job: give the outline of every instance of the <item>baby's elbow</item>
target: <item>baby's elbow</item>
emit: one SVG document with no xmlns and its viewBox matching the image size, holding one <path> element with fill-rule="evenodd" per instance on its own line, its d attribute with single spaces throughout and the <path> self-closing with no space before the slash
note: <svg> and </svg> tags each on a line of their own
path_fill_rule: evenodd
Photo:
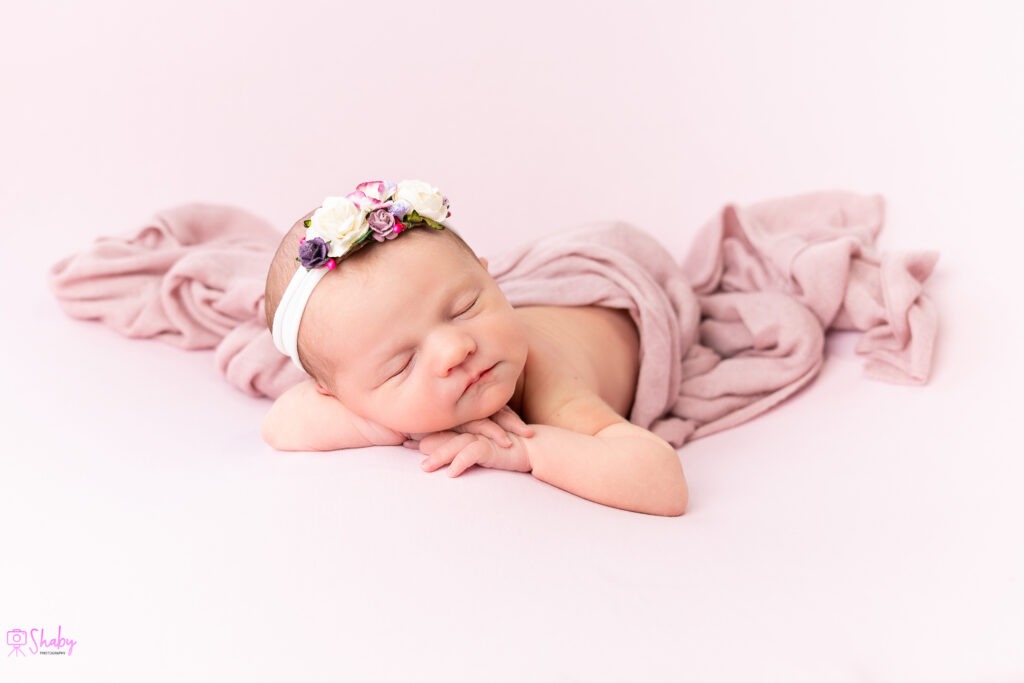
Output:
<svg viewBox="0 0 1024 683">
<path fill-rule="evenodd" d="M 688 506 L 688 491 L 684 480 L 681 491 L 672 496 L 667 502 L 665 510 L 662 514 L 665 516 L 671 516 L 676 517 L 684 514 Z"/>
<path fill-rule="evenodd" d="M 276 450 L 281 451 L 295 450 L 288 446 L 272 414 L 266 417 L 261 424 L 260 433 L 260 437 L 267 445 Z"/>
<path fill-rule="evenodd" d="M 684 514 L 688 506 L 688 485 L 677 455 L 673 450 L 672 457 L 668 462 L 667 470 L 662 481 L 664 485 L 659 492 L 659 504 L 656 514 L 676 517 Z"/>
<path fill-rule="evenodd" d="M 663 487 L 649 503 L 649 508 L 644 511 L 658 516 L 677 517 L 683 515 L 688 507 L 688 489 L 684 479 L 679 484 Z"/>
<path fill-rule="evenodd" d="M 268 420 L 264 420 L 260 429 L 260 437 L 267 445 L 276 450 L 281 450 L 278 445 L 277 435 L 270 424 L 268 424 Z"/>
</svg>

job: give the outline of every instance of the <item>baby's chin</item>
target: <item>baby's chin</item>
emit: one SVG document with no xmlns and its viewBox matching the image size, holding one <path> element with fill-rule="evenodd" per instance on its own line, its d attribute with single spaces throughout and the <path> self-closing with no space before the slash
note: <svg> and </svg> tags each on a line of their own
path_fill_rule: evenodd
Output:
<svg viewBox="0 0 1024 683">
<path fill-rule="evenodd" d="M 478 414 L 473 414 L 462 419 L 457 420 L 453 419 L 441 420 L 426 420 L 404 421 L 400 424 L 388 425 L 384 425 L 394 430 L 406 434 L 425 434 L 444 431 L 451 430 L 473 421 L 489 418 L 501 408 L 500 407 L 490 412 L 482 412 Z"/>
<path fill-rule="evenodd" d="M 458 416 L 438 416 L 428 417 L 424 416 L 417 419 L 400 420 L 391 425 L 382 420 L 378 422 L 391 429 L 406 434 L 425 434 L 450 430 L 473 421 L 490 418 L 509 402 L 511 398 L 511 393 L 501 401 L 503 394 L 499 394 L 490 401 L 481 403 L 470 410 L 461 410 Z"/>
</svg>

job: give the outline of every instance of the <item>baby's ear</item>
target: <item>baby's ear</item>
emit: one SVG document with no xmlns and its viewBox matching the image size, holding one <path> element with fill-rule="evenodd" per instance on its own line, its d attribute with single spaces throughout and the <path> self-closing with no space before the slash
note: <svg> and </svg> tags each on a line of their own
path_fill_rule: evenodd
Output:
<svg viewBox="0 0 1024 683">
<path fill-rule="evenodd" d="M 478 257 L 478 259 L 480 263 L 485 270 L 486 272 L 488 269 L 488 260 L 484 257 Z"/>
<path fill-rule="evenodd" d="M 332 397 L 333 399 L 333 395 L 318 382 L 314 382 L 315 389 L 320 395 Z"/>
</svg>

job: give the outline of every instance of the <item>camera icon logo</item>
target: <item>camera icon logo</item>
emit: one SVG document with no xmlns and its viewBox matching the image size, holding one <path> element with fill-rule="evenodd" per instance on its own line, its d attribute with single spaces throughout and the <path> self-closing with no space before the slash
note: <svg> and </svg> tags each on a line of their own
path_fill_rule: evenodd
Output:
<svg viewBox="0 0 1024 683">
<path fill-rule="evenodd" d="M 11 629 L 6 633 L 7 643 L 12 648 L 8 656 L 9 657 L 13 655 L 21 656 L 25 656 L 27 655 L 20 649 L 27 644 L 27 633 L 21 629 Z"/>
</svg>

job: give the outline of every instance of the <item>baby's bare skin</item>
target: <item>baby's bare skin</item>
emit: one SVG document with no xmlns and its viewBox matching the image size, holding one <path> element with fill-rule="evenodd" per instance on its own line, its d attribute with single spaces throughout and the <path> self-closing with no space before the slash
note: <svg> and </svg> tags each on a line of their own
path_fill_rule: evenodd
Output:
<svg viewBox="0 0 1024 683">
<path fill-rule="evenodd" d="M 423 470 L 430 472 L 446 466 L 449 476 L 457 476 L 473 465 L 524 472 L 575 495 L 614 507 L 662 515 L 681 515 L 687 504 L 687 486 L 676 452 L 664 440 L 627 420 L 635 391 L 639 364 L 639 339 L 627 312 L 597 307 L 512 307 L 486 269 L 486 265 L 437 236 L 427 239 L 405 237 L 387 246 L 387 267 L 367 267 L 325 277 L 311 297 L 298 334 L 325 357 L 337 360 L 326 382 L 306 381 L 280 396 L 264 423 L 263 438 L 280 450 L 331 450 L 371 445 L 406 444 L 424 453 Z M 528 428 L 510 413 L 509 406 L 529 424 Z"/>
<path fill-rule="evenodd" d="M 628 416 L 634 397 L 639 366 L 639 340 L 635 325 L 626 311 L 597 307 L 580 307 L 576 308 L 537 306 L 515 309 L 528 331 L 529 352 L 524 370 L 523 390 L 516 393 L 509 405 L 529 423 L 541 423 L 565 426 L 559 418 L 558 407 L 575 393 L 586 392 L 595 394 L 617 414 L 624 417 Z M 574 430 L 591 431 L 584 425 L 571 425 Z"/>
</svg>

